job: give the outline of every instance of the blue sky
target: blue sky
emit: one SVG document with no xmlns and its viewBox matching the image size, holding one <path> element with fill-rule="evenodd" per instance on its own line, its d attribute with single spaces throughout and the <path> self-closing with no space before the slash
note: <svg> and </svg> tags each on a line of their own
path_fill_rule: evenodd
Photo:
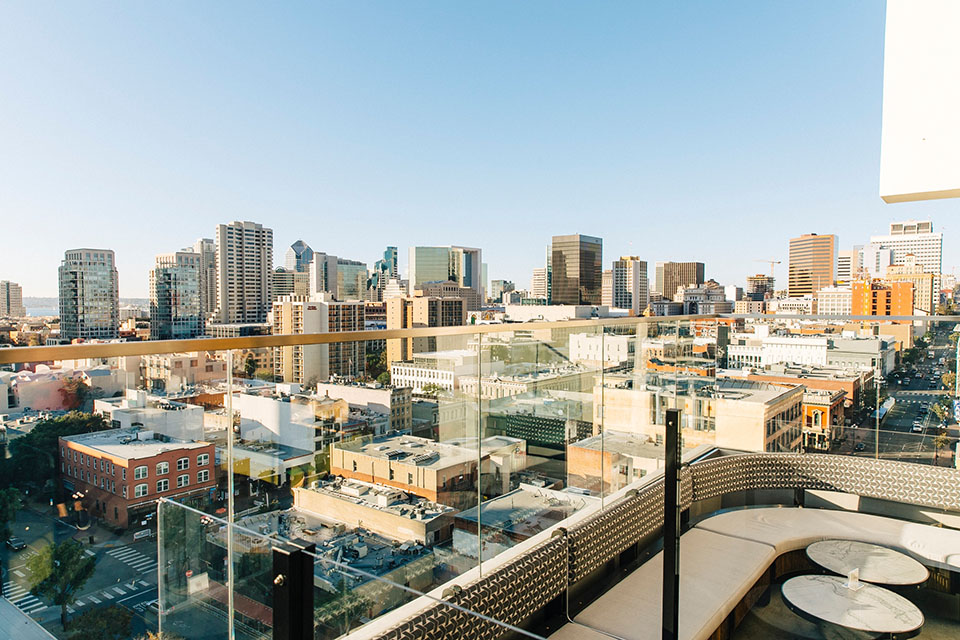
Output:
<svg viewBox="0 0 960 640">
<path fill-rule="evenodd" d="M 25 295 L 56 295 L 56 269 L 66 248 L 89 246 L 116 249 L 122 296 L 145 296 L 153 256 L 213 235 L 215 223 L 251 219 L 275 229 L 275 263 L 291 243 L 301 237 L 315 249 L 372 263 L 388 244 L 400 246 L 402 270 L 411 244 L 459 244 L 482 247 L 490 278 L 508 278 L 526 287 L 551 235 L 579 232 L 604 237 L 604 263 L 629 253 L 649 260 L 703 260 L 710 278 L 741 285 L 748 274 L 769 269 L 757 259 L 782 259 L 777 278 L 784 285 L 788 237 L 810 232 L 839 234 L 841 249 L 885 231 L 890 219 L 932 219 L 945 236 L 944 270 L 960 264 L 950 214 L 958 211 L 957 201 L 884 205 L 878 195 L 884 4 L 875 0 L 832 2 L 615 2 L 59 3 L 2 1 L 0 18 L 0 278 L 23 283 Z"/>
</svg>

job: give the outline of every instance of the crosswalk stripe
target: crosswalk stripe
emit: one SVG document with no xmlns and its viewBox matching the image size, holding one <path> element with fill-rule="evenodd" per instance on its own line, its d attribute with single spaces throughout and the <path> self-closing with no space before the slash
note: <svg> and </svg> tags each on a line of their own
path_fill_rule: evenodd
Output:
<svg viewBox="0 0 960 640">
<path fill-rule="evenodd" d="M 120 559 L 128 558 L 141 555 L 140 553 L 134 550 L 127 549 L 117 553 L 111 554 L 110 555 L 115 558 Z"/>
<path fill-rule="evenodd" d="M 67 611 L 70 615 L 71 614 L 75 613 L 75 611 L 72 607 L 68 606 L 67 607 Z"/>
<path fill-rule="evenodd" d="M 22 611 L 27 614 L 32 614 L 45 609 L 49 607 L 42 602 L 38 602 L 38 603 L 30 607 L 26 608 L 22 608 Z"/>
<path fill-rule="evenodd" d="M 87 598 L 97 604 L 100 604 L 102 601 L 94 596 L 91 595 Z"/>
<path fill-rule="evenodd" d="M 19 587 L 15 588 L 7 589 L 7 599 L 13 599 L 19 598 L 29 592 L 27 590 Z"/>
<path fill-rule="evenodd" d="M 81 600 L 79 599 L 75 601 L 74 605 L 77 606 L 83 606 L 87 603 L 85 603 Z"/>
<path fill-rule="evenodd" d="M 13 570 L 13 573 L 19 577 L 23 578 L 25 575 L 24 573 L 17 569 Z"/>
<path fill-rule="evenodd" d="M 104 598 L 112 600 L 114 597 L 113 595 L 106 591 L 105 591 L 100 594 L 104 597 Z"/>
<path fill-rule="evenodd" d="M 39 599 L 33 596 L 28 596 L 17 600 L 13 604 L 19 608 L 25 606 L 30 606 L 30 605 L 40 601 Z"/>
<path fill-rule="evenodd" d="M 92 557 L 96 555 L 95 552 L 91 551 L 90 549 L 86 549 L 85 552 L 88 556 L 92 556 Z"/>
<path fill-rule="evenodd" d="M 118 593 L 118 595 L 125 595 L 126 592 L 122 589 L 117 587 L 114 587 L 113 590 L 114 591 Z"/>
<path fill-rule="evenodd" d="M 139 583 L 140 584 L 145 587 L 150 585 L 148 583 L 142 580 L 140 580 Z"/>
<path fill-rule="evenodd" d="M 156 561 L 150 559 L 146 559 L 135 563 L 131 563 L 130 566 L 137 570 L 142 570 L 148 567 L 156 566 Z"/>
</svg>

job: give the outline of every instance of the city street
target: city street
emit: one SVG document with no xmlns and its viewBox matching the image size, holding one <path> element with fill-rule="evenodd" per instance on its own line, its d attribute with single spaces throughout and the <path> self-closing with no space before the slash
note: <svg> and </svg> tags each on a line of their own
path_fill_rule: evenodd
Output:
<svg viewBox="0 0 960 640">
<path fill-rule="evenodd" d="M 924 411 L 924 405 L 930 407 L 945 396 L 952 398 L 952 390 L 942 389 L 941 374 L 937 370 L 946 371 L 945 367 L 939 364 L 940 357 L 950 361 L 954 354 L 954 347 L 949 341 L 947 333 L 937 333 L 931 346 L 935 357 L 929 358 L 926 349 L 915 369 L 904 369 L 909 373 L 899 377 L 905 383 L 899 384 L 897 377 L 891 376 L 887 386 L 888 394 L 896 399 L 895 405 L 882 420 L 879 435 L 879 456 L 883 458 L 953 467 L 953 451 L 958 435 L 958 427 L 952 416 L 948 416 L 946 434 L 950 440 L 949 445 L 937 451 L 934 442 L 939 432 L 938 427 L 940 420 L 932 410 Z M 877 434 L 875 420 L 872 416 L 863 420 L 859 427 L 847 430 L 847 439 L 839 452 L 855 455 L 871 457 L 877 453 Z M 914 421 L 920 421 L 922 432 L 913 432 Z M 933 382 L 937 388 L 929 389 Z M 916 378 L 916 371 L 923 376 Z M 857 451 L 858 445 L 863 450 Z"/>
<path fill-rule="evenodd" d="M 68 614 L 72 618 L 92 608 L 119 605 L 129 609 L 134 613 L 133 633 L 156 629 L 156 614 L 149 610 L 148 604 L 157 598 L 157 549 L 155 537 L 134 543 L 129 536 L 119 537 L 107 530 L 94 525 L 83 531 L 44 512 L 45 508 L 30 505 L 18 512 L 16 521 L 12 526 L 15 535 L 27 544 L 27 548 L 15 552 L 3 546 L 3 593 L 6 598 L 58 637 L 64 637 L 60 624 L 60 607 L 28 593 L 33 579 L 26 562 L 47 544 L 62 542 L 72 537 L 85 546 L 85 554 L 96 558 L 96 571 L 80 591 L 77 601 L 68 608 Z M 91 534 L 95 544 L 89 544 Z"/>
</svg>

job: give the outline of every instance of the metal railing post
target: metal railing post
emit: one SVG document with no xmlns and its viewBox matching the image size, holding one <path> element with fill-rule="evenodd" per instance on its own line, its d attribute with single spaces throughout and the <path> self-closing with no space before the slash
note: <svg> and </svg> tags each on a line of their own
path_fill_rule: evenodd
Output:
<svg viewBox="0 0 960 640">
<path fill-rule="evenodd" d="M 290 544 L 278 544 L 272 549 L 273 567 L 273 640 L 314 640 L 313 618 L 314 560 L 315 545 L 301 547 Z"/>
<path fill-rule="evenodd" d="M 680 472 L 681 460 L 680 435 L 680 417 L 681 413 L 679 409 L 668 409 L 666 413 L 665 428 L 665 455 L 663 549 L 662 640 L 674 640 L 678 639 L 680 575 Z"/>
</svg>

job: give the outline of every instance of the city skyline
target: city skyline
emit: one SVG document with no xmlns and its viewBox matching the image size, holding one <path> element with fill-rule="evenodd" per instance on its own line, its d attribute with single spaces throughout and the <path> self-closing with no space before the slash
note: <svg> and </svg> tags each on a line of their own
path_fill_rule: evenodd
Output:
<svg viewBox="0 0 960 640">
<path fill-rule="evenodd" d="M 400 246 L 400 272 L 407 272 L 405 247 L 457 245 L 482 247 L 491 279 L 510 279 L 525 288 L 553 233 L 582 233 L 605 238 L 604 268 L 619 255 L 635 255 L 648 262 L 703 260 L 712 278 L 733 284 L 767 268 L 755 260 L 780 259 L 775 276 L 786 282 L 787 239 L 811 232 L 837 234 L 841 250 L 884 232 L 890 220 L 928 219 L 949 236 L 955 201 L 884 205 L 877 192 L 883 5 L 868 3 L 782 7 L 756 2 L 728 8 L 707 3 L 649 7 L 513 5 L 429 7 L 392 12 L 387 5 L 227 10 L 179 5 L 126 7 L 123 13 L 93 8 L 6 4 L 0 22 L 0 50 L 11 63 L 0 70 L 7 97 L 0 106 L 1 211 L 10 219 L 36 221 L 0 238 L 0 278 L 20 283 L 27 297 L 56 297 L 56 269 L 64 250 L 81 245 L 115 249 L 122 297 L 146 297 L 154 255 L 177 250 L 228 220 L 253 220 L 276 230 L 275 245 L 284 248 L 301 238 L 319 251 L 373 263 L 384 246 Z M 945 248 L 944 271 L 960 266 L 960 247 Z"/>
</svg>

